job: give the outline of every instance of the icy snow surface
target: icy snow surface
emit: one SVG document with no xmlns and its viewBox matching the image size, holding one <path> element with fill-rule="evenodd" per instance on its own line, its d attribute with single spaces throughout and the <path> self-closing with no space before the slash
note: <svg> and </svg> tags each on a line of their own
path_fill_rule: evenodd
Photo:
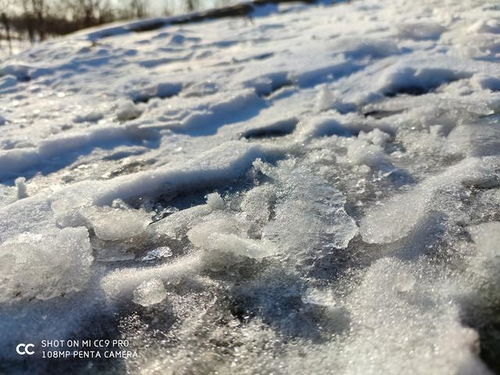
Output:
<svg viewBox="0 0 500 375">
<path fill-rule="evenodd" d="M 268 7 L 251 16 L 134 32 L 127 25 L 95 30 L 48 42 L 0 62 L 0 357 L 0 372 L 91 373 L 110 371 L 150 374 L 482 374 L 500 370 L 500 257 L 500 5 L 494 0 L 362 0 L 332 5 L 293 4 Z M 16 343 L 68 338 L 128 338 L 140 356 L 90 365 L 88 361 L 20 361 L 14 350 Z"/>
</svg>

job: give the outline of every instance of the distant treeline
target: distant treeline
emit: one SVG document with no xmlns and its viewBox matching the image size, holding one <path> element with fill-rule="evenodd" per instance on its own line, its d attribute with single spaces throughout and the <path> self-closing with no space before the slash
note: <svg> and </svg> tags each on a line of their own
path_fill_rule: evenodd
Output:
<svg viewBox="0 0 500 375">
<path fill-rule="evenodd" d="M 111 2 L 111 0 L 0 0 L 0 41 L 5 40 L 10 49 L 12 39 L 20 39 L 35 42 L 44 40 L 50 37 L 67 34 L 85 28 L 96 26 L 115 21 L 137 18 L 143 18 L 147 16 L 149 7 L 148 0 L 128 0 Z M 205 0 L 186 0 L 184 6 L 185 11 L 191 11 L 199 8 Z M 170 14 L 169 0 L 165 0 L 165 6 L 163 14 Z M 222 0 L 217 3 L 230 3 L 232 0 Z"/>
<path fill-rule="evenodd" d="M 32 42 L 43 40 L 50 36 L 63 35 L 85 28 L 99 25 L 121 19 L 138 18 L 146 16 L 145 0 L 131 0 L 124 2 L 119 6 L 112 6 L 109 0 L 0 0 L 0 34 L 2 39 L 9 41 L 13 38 L 27 39 Z"/>
</svg>

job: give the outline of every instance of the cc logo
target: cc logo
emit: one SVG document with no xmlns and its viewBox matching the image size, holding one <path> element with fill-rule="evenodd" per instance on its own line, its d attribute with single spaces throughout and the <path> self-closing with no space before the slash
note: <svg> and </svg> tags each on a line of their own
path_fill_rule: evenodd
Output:
<svg viewBox="0 0 500 375">
<path fill-rule="evenodd" d="M 33 349 L 35 345 L 30 343 L 27 344 L 21 343 L 16 346 L 16 350 L 17 354 L 22 355 L 32 355 L 35 353 Z"/>
</svg>

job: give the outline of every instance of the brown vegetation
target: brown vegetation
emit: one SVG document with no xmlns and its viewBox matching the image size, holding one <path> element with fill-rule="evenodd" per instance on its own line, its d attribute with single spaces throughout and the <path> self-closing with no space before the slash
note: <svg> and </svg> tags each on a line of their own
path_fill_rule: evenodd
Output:
<svg viewBox="0 0 500 375">
<path fill-rule="evenodd" d="M 10 50 L 12 39 L 21 39 L 33 42 L 44 40 L 49 37 L 67 34 L 85 28 L 99 25 L 117 20 L 147 17 L 145 0 L 130 0 L 119 7 L 111 5 L 109 0 L 0 0 L 0 41 L 5 40 Z"/>
<path fill-rule="evenodd" d="M 28 40 L 32 43 L 51 37 L 68 34 L 84 28 L 92 27 L 119 20 L 148 17 L 147 0 L 128 0 L 112 5 L 109 0 L 0 0 L 0 42 L 6 41 L 8 48 L 12 50 L 12 39 Z M 255 6 L 273 3 L 289 2 L 297 0 L 254 0 L 250 2 L 246 2 L 178 17 L 169 21 L 162 22 L 157 26 L 162 26 L 167 23 L 172 24 L 178 24 L 202 21 L 208 19 L 248 15 L 252 12 Z M 204 0 L 185 0 L 185 10 L 193 11 L 202 7 Z M 221 5 L 231 4 L 233 0 L 221 0 L 215 3 Z M 298 0 L 304 2 L 313 2 L 316 0 Z M 168 6 L 163 13 L 168 14 Z M 167 5 L 169 0 L 164 0 Z M 151 25 L 145 25 L 146 29 Z"/>
</svg>

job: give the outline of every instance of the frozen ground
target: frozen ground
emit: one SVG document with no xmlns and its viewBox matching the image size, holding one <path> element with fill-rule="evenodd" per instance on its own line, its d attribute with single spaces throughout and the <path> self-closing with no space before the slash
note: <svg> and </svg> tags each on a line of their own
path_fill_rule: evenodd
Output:
<svg viewBox="0 0 500 375">
<path fill-rule="evenodd" d="M 252 18 L 233 18 L 133 33 L 128 25 L 90 31 L 46 43 L 1 62 L 0 93 L 0 373 L 71 373 L 212 374 L 485 374 L 499 370 L 500 336 L 500 7 L 497 1 L 427 0 L 362 0 L 331 6 L 292 5 L 260 8 Z M 138 358 L 95 361 L 20 360 L 13 349 L 17 343 L 50 339 L 117 338 L 128 338 L 139 354 Z"/>
</svg>

